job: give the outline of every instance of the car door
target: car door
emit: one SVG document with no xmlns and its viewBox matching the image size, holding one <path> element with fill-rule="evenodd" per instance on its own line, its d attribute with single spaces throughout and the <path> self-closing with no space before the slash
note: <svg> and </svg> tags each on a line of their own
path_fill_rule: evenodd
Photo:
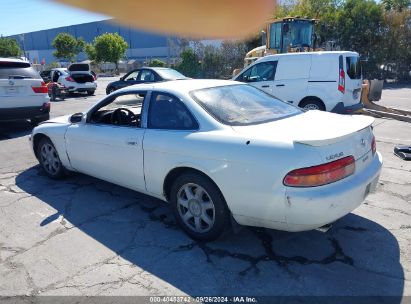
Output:
<svg viewBox="0 0 411 304">
<path fill-rule="evenodd" d="M 266 61 L 264 62 L 256 63 L 237 77 L 236 80 L 238 81 L 245 82 L 262 90 L 270 94 L 273 94 L 273 89 L 275 74 L 276 73 L 277 61 Z"/>
<path fill-rule="evenodd" d="M 198 130 L 199 126 L 195 118 L 179 97 L 168 93 L 154 91 L 151 94 L 150 103 L 147 113 L 147 129 L 144 138 L 144 165 L 146 185 L 147 191 L 151 194 L 161 198 L 163 194 L 163 188 L 164 178 L 175 165 L 183 161 L 190 162 L 190 146 L 185 144 L 189 141 L 190 135 Z"/>
<path fill-rule="evenodd" d="M 142 91 L 137 91 L 110 96 L 88 113 L 86 121 L 71 125 L 68 129 L 65 136 L 67 152 L 71 164 L 73 168 L 83 173 L 120 185 L 135 190 L 145 192 L 145 186 L 143 164 L 143 146 L 142 146 L 145 130 L 141 125 L 142 106 L 147 93 Z M 126 120 L 123 114 L 127 112 L 123 109 L 125 108 L 136 114 L 135 120 L 124 123 Z M 112 113 L 120 109 L 121 122 L 118 117 L 113 119 Z"/>
<path fill-rule="evenodd" d="M 273 95 L 296 106 L 302 98 L 306 96 L 311 65 L 311 54 L 301 54 L 289 56 L 282 56 L 278 61 L 273 90 Z"/>
</svg>

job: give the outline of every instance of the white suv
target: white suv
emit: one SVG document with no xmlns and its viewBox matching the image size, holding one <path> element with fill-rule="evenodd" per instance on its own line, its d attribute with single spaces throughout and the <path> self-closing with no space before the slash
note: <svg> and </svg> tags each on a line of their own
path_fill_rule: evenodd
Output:
<svg viewBox="0 0 411 304">
<path fill-rule="evenodd" d="M 24 61 L 20 59 L 4 58 L 0 58 L 0 121 L 11 120 L 19 120 L 30 119 L 32 124 L 36 125 L 38 123 L 49 119 L 50 105 L 47 86 L 37 71 L 32 68 L 29 62 Z"/>
<path fill-rule="evenodd" d="M 52 69 L 50 77 L 53 82 L 58 82 L 58 83 L 67 87 L 69 92 L 87 92 L 89 96 L 94 94 L 97 87 L 95 76 L 91 73 L 89 64 L 85 63 L 74 63 L 69 66 L 68 69 L 60 68 Z"/>
</svg>

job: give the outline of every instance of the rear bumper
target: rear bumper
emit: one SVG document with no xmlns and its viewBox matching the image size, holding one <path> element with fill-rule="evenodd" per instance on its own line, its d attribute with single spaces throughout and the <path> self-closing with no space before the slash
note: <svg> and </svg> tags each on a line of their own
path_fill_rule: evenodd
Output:
<svg viewBox="0 0 411 304">
<path fill-rule="evenodd" d="M 38 118 L 42 118 L 48 116 L 50 111 L 50 107 L 45 104 L 42 105 L 44 106 L 30 107 L 7 108 L 0 108 L 0 120 L 4 121 L 13 120 L 18 120 Z"/>
<path fill-rule="evenodd" d="M 359 173 L 348 178 L 332 184 L 313 188 L 294 188 L 288 187 L 286 194 L 287 198 L 286 219 L 288 231 L 298 231 L 311 230 L 333 222 L 349 213 L 356 208 L 362 203 L 369 192 L 375 191 L 381 170 L 382 164 L 382 156 L 377 152 L 369 166 Z"/>
<path fill-rule="evenodd" d="M 354 112 L 363 108 L 364 107 L 362 102 L 360 102 L 357 104 L 356 104 L 349 106 L 344 106 L 344 104 L 343 102 L 339 102 L 331 111 L 331 112 L 341 114 L 350 114 Z"/>
<path fill-rule="evenodd" d="M 92 85 L 83 85 L 81 84 L 73 86 L 68 86 L 69 93 L 70 92 L 82 92 L 95 91 L 97 87 L 97 84 L 93 83 Z"/>
</svg>

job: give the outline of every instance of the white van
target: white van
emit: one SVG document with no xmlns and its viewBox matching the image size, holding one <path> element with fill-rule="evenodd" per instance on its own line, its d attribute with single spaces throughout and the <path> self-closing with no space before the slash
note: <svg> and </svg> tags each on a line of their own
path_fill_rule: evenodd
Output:
<svg viewBox="0 0 411 304">
<path fill-rule="evenodd" d="M 360 99 L 362 84 L 362 76 L 359 56 L 357 52 L 339 51 L 330 52 L 291 53 L 274 55 L 263 57 L 244 69 L 240 74 L 232 78 L 237 81 L 246 82 L 283 100 L 306 109 L 314 109 L 342 113 L 351 113 L 363 107 Z"/>
</svg>

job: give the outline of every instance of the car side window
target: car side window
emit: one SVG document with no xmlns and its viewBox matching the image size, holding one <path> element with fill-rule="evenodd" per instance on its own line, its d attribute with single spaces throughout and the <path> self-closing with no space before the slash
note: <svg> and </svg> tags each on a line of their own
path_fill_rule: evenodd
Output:
<svg viewBox="0 0 411 304">
<path fill-rule="evenodd" d="M 147 82 L 151 82 L 155 81 L 155 76 L 153 72 L 149 70 L 142 70 L 138 77 L 138 80 L 141 81 Z"/>
<path fill-rule="evenodd" d="M 267 81 L 274 80 L 276 70 L 278 61 L 271 61 L 267 62 L 264 62 L 253 65 L 253 66 L 237 77 L 236 81 L 248 82 L 252 82 Z"/>
<path fill-rule="evenodd" d="M 133 127 L 141 127 L 141 121 L 142 107 L 146 92 L 136 93 L 133 92 L 116 96 L 115 98 L 103 104 L 98 108 L 91 114 L 90 123 L 111 125 Z"/>
<path fill-rule="evenodd" d="M 132 72 L 125 77 L 124 76 L 124 81 L 133 81 L 137 80 L 138 75 L 139 71 L 135 71 L 133 72 Z"/>
<path fill-rule="evenodd" d="M 153 92 L 152 95 L 148 112 L 148 120 L 147 127 L 153 129 L 185 130 L 194 130 L 198 128 L 198 125 L 196 121 L 185 105 L 176 97 L 169 94 L 157 92 Z"/>
</svg>

